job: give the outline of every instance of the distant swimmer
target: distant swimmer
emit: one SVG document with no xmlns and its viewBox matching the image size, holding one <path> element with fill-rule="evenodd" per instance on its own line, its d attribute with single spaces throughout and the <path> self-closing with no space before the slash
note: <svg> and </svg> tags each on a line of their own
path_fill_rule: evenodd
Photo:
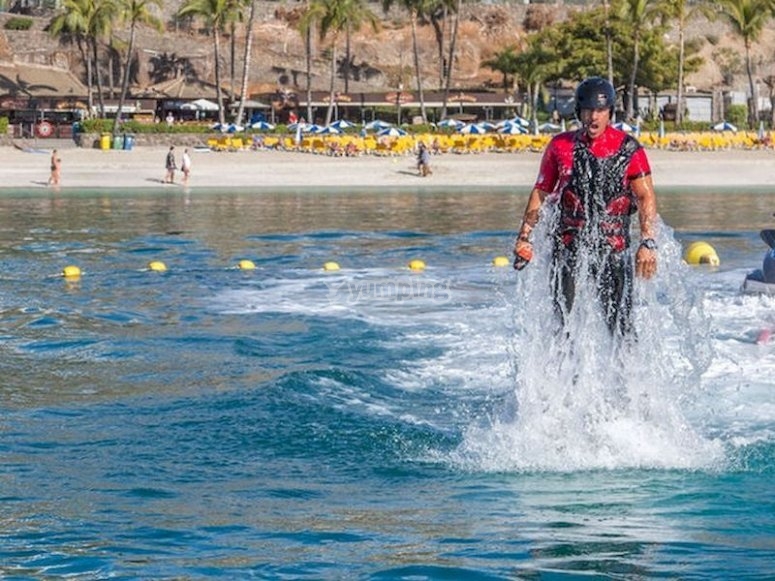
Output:
<svg viewBox="0 0 775 581">
<path fill-rule="evenodd" d="M 632 331 L 633 265 L 630 250 L 630 219 L 632 214 L 639 212 L 640 241 L 635 254 L 634 274 L 647 279 L 653 277 L 657 269 L 657 246 L 655 241 L 656 201 L 650 167 L 645 151 L 635 138 L 612 126 L 616 97 L 614 87 L 604 78 L 591 77 L 579 84 L 575 92 L 576 114 L 582 125 L 579 129 L 560 133 L 551 140 L 543 155 L 538 176 L 528 200 L 514 249 L 514 269 L 522 270 L 533 257 L 532 232 L 538 222 L 545 199 L 556 205 L 556 221 L 548 226 L 552 247 L 551 269 L 553 298 L 560 320 L 564 323 L 573 309 L 577 286 L 583 279 L 593 280 L 607 326 L 614 335 L 625 335 Z"/>
<path fill-rule="evenodd" d="M 48 181 L 48 185 L 53 185 L 58 186 L 60 183 L 61 175 L 61 159 L 56 148 L 52 152 L 50 162 L 50 176 Z"/>
</svg>

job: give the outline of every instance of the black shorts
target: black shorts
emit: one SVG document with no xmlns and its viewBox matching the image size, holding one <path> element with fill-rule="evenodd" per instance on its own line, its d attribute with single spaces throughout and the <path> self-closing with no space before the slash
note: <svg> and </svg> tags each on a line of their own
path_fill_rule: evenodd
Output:
<svg viewBox="0 0 775 581">
<path fill-rule="evenodd" d="M 632 260 L 629 251 L 615 252 L 608 248 L 600 250 L 589 250 L 589 273 L 580 272 L 579 252 L 583 251 L 572 244 L 566 247 L 561 242 L 557 242 L 554 247 L 552 266 L 552 288 L 555 307 L 562 322 L 573 307 L 576 289 L 576 282 L 580 276 L 587 276 L 595 285 L 598 298 L 608 327 L 612 334 L 625 335 L 632 332 L 633 281 L 634 276 Z"/>
</svg>

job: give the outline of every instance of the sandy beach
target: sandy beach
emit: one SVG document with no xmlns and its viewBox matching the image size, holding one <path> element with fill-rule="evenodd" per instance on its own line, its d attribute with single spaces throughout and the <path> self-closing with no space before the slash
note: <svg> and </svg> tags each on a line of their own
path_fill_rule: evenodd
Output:
<svg viewBox="0 0 775 581">
<path fill-rule="evenodd" d="M 317 186 L 328 187 L 461 187 L 510 187 L 529 188 L 535 180 L 540 158 L 540 153 L 443 154 L 432 157 L 433 175 L 423 179 L 417 175 L 413 157 L 334 157 L 285 151 L 250 151 L 222 152 L 191 150 L 192 163 L 191 188 L 233 187 L 269 188 Z M 656 187 L 767 187 L 775 184 L 775 150 L 734 150 L 703 152 L 684 152 L 649 150 Z M 167 147 L 137 147 L 130 151 L 69 148 L 59 149 L 62 162 L 62 189 L 103 187 L 144 188 L 160 186 L 165 173 L 164 166 Z M 24 151 L 11 147 L 1 148 L 3 162 L 0 166 L 0 188 L 45 188 L 49 173 L 50 150 L 42 146 L 34 150 Z M 176 152 L 179 165 L 183 148 L 178 146 Z"/>
</svg>

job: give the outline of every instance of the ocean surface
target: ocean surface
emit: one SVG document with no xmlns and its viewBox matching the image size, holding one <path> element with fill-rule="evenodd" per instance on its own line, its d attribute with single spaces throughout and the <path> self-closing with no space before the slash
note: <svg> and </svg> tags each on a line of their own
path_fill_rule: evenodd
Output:
<svg viewBox="0 0 775 581">
<path fill-rule="evenodd" d="M 742 295 L 744 275 L 760 266 L 766 249 L 758 230 L 775 225 L 774 191 L 660 191 L 660 275 L 636 287 L 636 341 L 615 347 L 583 295 L 568 334 L 558 333 L 547 289 L 547 248 L 538 242 L 534 263 L 520 273 L 493 266 L 493 257 L 508 256 L 528 192 L 498 190 L 346 191 L 189 191 L 173 186 L 153 191 L 3 191 L 0 204 L 0 578 L 10 580 L 85 579 L 472 579 L 775 579 L 775 338 L 775 297 Z M 682 249 L 698 239 L 714 246 L 722 262 L 718 268 L 685 266 Z M 71 264 L 83 272 L 75 281 L 60 275 Z M 416 258 L 428 265 L 421 273 L 406 268 Z M 167 272 L 149 271 L 150 261 L 164 261 Z M 252 260 L 256 270 L 236 269 L 239 260 Z M 337 272 L 322 269 L 331 260 L 341 265 Z"/>
</svg>

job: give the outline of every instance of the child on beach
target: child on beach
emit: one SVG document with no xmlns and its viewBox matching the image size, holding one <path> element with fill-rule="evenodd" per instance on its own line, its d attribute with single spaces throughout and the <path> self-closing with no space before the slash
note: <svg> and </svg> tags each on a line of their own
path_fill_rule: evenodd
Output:
<svg viewBox="0 0 775 581">
<path fill-rule="evenodd" d="M 430 166 L 430 153 L 427 147 L 424 142 L 420 142 L 417 157 L 417 164 L 420 177 L 425 177 L 432 174 Z"/>
</svg>

